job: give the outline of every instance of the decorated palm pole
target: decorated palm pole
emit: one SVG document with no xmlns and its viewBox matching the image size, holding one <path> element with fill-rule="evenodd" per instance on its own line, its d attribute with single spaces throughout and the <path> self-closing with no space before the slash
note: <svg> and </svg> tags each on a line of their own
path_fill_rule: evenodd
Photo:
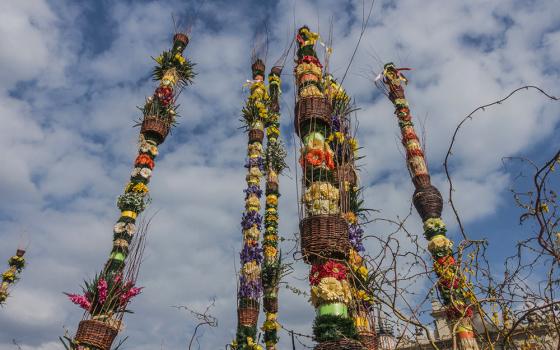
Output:
<svg viewBox="0 0 560 350">
<path fill-rule="evenodd" d="M 76 334 L 69 347 L 80 349 L 90 349 L 109 350 L 122 325 L 122 317 L 130 300 L 141 292 L 141 288 L 135 286 L 136 278 L 141 257 L 141 244 L 134 240 L 137 229 L 136 222 L 138 215 L 144 211 L 149 201 L 148 186 L 159 150 L 158 146 L 164 142 L 176 120 L 176 96 L 181 89 L 192 82 L 194 76 L 193 65 L 182 55 L 190 39 L 183 33 L 176 33 L 173 38 L 173 47 L 156 58 L 156 65 L 153 70 L 153 79 L 159 83 L 152 96 L 147 98 L 142 110 L 143 114 L 140 124 L 141 128 L 139 137 L 138 154 L 134 162 L 134 168 L 122 195 L 118 196 L 117 205 L 120 211 L 120 215 L 113 229 L 113 246 L 103 270 L 91 281 L 86 283 L 81 294 L 67 294 L 70 300 L 85 310 L 84 318 L 79 324 Z M 126 261 L 130 254 L 132 261 Z"/>
<path fill-rule="evenodd" d="M 300 224 L 301 250 L 305 262 L 311 265 L 309 279 L 311 286 L 311 301 L 316 310 L 313 331 L 314 338 L 318 343 L 315 348 L 319 350 L 338 349 L 362 349 L 361 343 L 357 341 L 357 332 L 353 320 L 349 315 L 348 308 L 352 301 L 347 265 L 350 251 L 347 222 L 342 215 L 341 208 L 339 183 L 336 178 L 335 153 L 327 140 L 332 133 L 332 105 L 326 93 L 322 67 L 315 50 L 315 44 L 319 37 L 305 26 L 299 29 L 296 38 L 298 46 L 295 75 L 298 92 L 296 100 L 294 125 L 296 133 L 302 141 L 300 163 L 302 167 L 302 207 L 300 211 Z"/>
<path fill-rule="evenodd" d="M 233 349 L 247 350 L 259 348 L 256 341 L 258 319 L 260 308 L 260 299 L 263 290 L 261 278 L 262 250 L 259 243 L 263 218 L 260 212 L 261 208 L 261 199 L 263 192 L 261 188 L 261 181 L 265 167 L 262 144 L 265 133 L 264 129 L 268 114 L 267 108 L 269 97 L 264 81 L 265 71 L 265 66 L 263 61 L 257 57 L 252 64 L 252 79 L 250 83 L 250 94 L 243 109 L 243 118 L 248 135 L 248 143 L 247 158 L 245 166 L 248 170 L 246 177 L 247 187 L 244 191 L 245 195 L 245 210 L 243 214 L 241 223 L 243 236 L 243 246 L 240 254 L 241 268 L 239 275 L 237 302 L 237 308 L 238 320 L 236 338 L 231 344 Z"/>
<path fill-rule="evenodd" d="M 25 267 L 25 260 L 24 256 L 25 252 L 26 252 L 24 248 L 18 248 L 15 255 L 8 259 L 8 269 L 2 273 L 2 281 L 0 284 L 0 306 L 4 305 L 6 301 L 10 294 L 9 290 L 19 279 L 19 275 Z"/>
<path fill-rule="evenodd" d="M 279 219 L 278 204 L 280 195 L 279 188 L 279 176 L 286 167 L 285 159 L 286 151 L 280 139 L 280 116 L 279 99 L 281 92 L 281 76 L 282 67 L 274 66 L 268 76 L 269 84 L 269 93 L 268 116 L 265 124 L 267 140 L 264 156 L 266 176 L 266 202 L 264 222 L 265 227 L 263 241 L 264 262 L 262 267 L 263 303 L 266 318 L 262 327 L 266 349 L 275 350 L 278 339 L 279 324 L 277 320 L 278 304 L 278 286 L 281 275 L 281 267 L 280 252 L 278 246 L 279 237 L 278 232 L 278 223 Z"/>
<path fill-rule="evenodd" d="M 353 299 L 353 304 L 349 311 L 358 332 L 358 338 L 366 350 L 372 350 L 376 348 L 376 336 L 374 328 L 373 312 L 373 297 L 368 290 L 368 270 L 364 262 L 365 248 L 363 244 L 363 230 L 359 221 L 365 216 L 365 212 L 355 162 L 358 157 L 358 143 L 357 138 L 353 136 L 354 129 L 350 117 L 352 111 L 351 100 L 344 89 L 331 75 L 327 75 L 325 79 L 326 93 L 332 103 L 332 131 L 327 140 L 334 151 L 336 168 L 335 177 L 339 187 L 341 211 L 348 225 L 348 235 L 350 246 L 348 265 L 351 271 L 350 286 Z"/>
<path fill-rule="evenodd" d="M 439 279 L 438 284 L 438 291 L 444 303 L 449 321 L 456 326 L 456 335 L 462 350 L 477 350 L 478 346 L 472 325 L 473 308 L 476 303 L 476 299 L 468 287 L 468 283 L 461 270 L 460 265 L 453 257 L 453 242 L 446 237 L 446 227 L 441 217 L 443 205 L 442 197 L 438 189 L 431 184 L 430 176 L 418 136 L 415 131 L 408 103 L 405 97 L 403 85 L 407 84 L 407 80 L 401 72 L 406 69 L 398 68 L 392 63 L 387 63 L 381 77 L 388 90 L 388 97 L 394 105 L 402 137 L 402 142 L 406 150 L 407 166 L 415 188 L 413 203 L 422 219 L 425 238 L 429 241 L 428 249 L 432 255 L 434 263 L 434 269 Z"/>
</svg>

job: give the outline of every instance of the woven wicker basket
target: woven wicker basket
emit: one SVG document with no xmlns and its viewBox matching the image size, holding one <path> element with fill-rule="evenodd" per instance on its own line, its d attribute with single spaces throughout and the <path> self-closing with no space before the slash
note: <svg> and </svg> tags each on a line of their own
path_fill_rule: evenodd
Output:
<svg viewBox="0 0 560 350">
<path fill-rule="evenodd" d="M 263 61 L 261 59 L 257 59 L 251 66 L 252 70 L 253 73 L 260 72 L 263 74 L 264 74 L 265 69 L 265 65 Z"/>
<path fill-rule="evenodd" d="M 271 194 L 278 194 L 279 192 L 279 184 L 275 182 L 268 181 L 266 184 L 266 195 Z"/>
<path fill-rule="evenodd" d="M 349 253 L 350 245 L 348 237 L 348 227 L 346 221 L 338 215 L 318 215 L 311 216 L 300 221 L 301 248 L 303 257 L 306 262 L 311 263 L 321 258 L 345 259 Z"/>
<path fill-rule="evenodd" d="M 306 123 L 321 123 L 328 126 L 330 129 L 331 121 L 332 107 L 328 100 L 323 97 L 309 97 L 300 99 L 296 104 L 295 109 L 294 125 L 297 136 L 302 136 L 300 133 Z"/>
<path fill-rule="evenodd" d="M 79 324 L 75 339 L 79 343 L 96 347 L 103 350 L 110 350 L 113 342 L 118 333 L 117 329 L 103 322 L 95 320 L 82 320 Z"/>
<path fill-rule="evenodd" d="M 389 94 L 389 98 L 392 102 L 393 101 L 397 99 L 401 99 L 405 98 L 403 86 L 394 86 Z"/>
<path fill-rule="evenodd" d="M 320 343 L 315 346 L 314 350 L 364 350 L 363 345 L 359 341 L 351 339 L 338 339 L 340 340 L 324 342 Z"/>
<path fill-rule="evenodd" d="M 262 142 L 264 138 L 264 132 L 263 130 L 255 129 L 251 129 L 248 133 L 249 139 L 249 143 L 258 142 L 262 143 Z"/>
<path fill-rule="evenodd" d="M 257 325 L 259 314 L 259 308 L 247 307 L 243 308 L 238 308 L 238 322 L 240 325 L 249 326 L 253 326 Z"/>
<path fill-rule="evenodd" d="M 363 333 L 359 333 L 359 340 L 362 344 L 366 350 L 375 350 L 376 348 L 376 336 L 374 333 L 370 332 L 361 332 Z"/>
<path fill-rule="evenodd" d="M 160 118 L 155 117 L 151 116 L 146 116 L 142 123 L 140 132 L 148 138 L 152 139 L 159 144 L 163 143 L 169 133 L 170 128 L 169 123 Z"/>
<path fill-rule="evenodd" d="M 426 187 L 416 189 L 413 196 L 413 202 L 417 210 L 423 221 L 425 221 L 430 218 L 437 218 L 441 217 L 442 210 L 443 206 L 443 200 L 441 195 L 437 188 L 431 185 Z"/>
<path fill-rule="evenodd" d="M 189 42 L 189 38 L 186 34 L 182 33 L 176 33 L 173 38 L 175 42 L 176 41 L 179 41 L 183 43 L 185 47 L 186 46 L 187 46 Z"/>
<path fill-rule="evenodd" d="M 263 299 L 263 307 L 266 312 L 273 313 L 277 313 L 278 311 L 278 301 L 277 297 L 271 297 L 273 298 L 265 297 Z"/>
</svg>

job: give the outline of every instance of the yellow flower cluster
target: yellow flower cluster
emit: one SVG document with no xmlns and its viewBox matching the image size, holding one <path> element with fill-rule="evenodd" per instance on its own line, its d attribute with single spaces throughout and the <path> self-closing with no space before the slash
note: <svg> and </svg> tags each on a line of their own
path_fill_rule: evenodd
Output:
<svg viewBox="0 0 560 350">
<path fill-rule="evenodd" d="M 312 304 L 316 307 L 327 302 L 341 302 L 347 304 L 352 300 L 352 297 L 350 287 L 346 280 L 340 281 L 333 277 L 325 277 L 320 281 L 318 285 L 311 287 L 311 300 Z"/>
<path fill-rule="evenodd" d="M 452 249 L 453 245 L 453 242 L 446 237 L 442 235 L 435 235 L 430 241 L 428 245 L 428 250 L 433 254 L 438 251 L 440 251 L 446 249 Z"/>
<path fill-rule="evenodd" d="M 310 215 L 335 214 L 339 212 L 339 207 L 338 203 L 339 199 L 339 189 L 327 182 L 316 182 L 309 186 L 306 190 L 303 197 L 306 209 Z"/>
<path fill-rule="evenodd" d="M 242 270 L 243 275 L 249 280 L 254 281 L 259 279 L 260 277 L 261 269 L 259 265 L 258 265 L 256 261 L 251 261 L 243 265 Z"/>
<path fill-rule="evenodd" d="M 133 192 L 145 194 L 149 192 L 149 189 L 146 184 L 145 184 L 141 182 L 136 183 L 130 182 L 126 185 L 125 192 Z"/>
<path fill-rule="evenodd" d="M 245 203 L 245 207 L 247 211 L 259 211 L 261 207 L 260 199 L 255 195 L 252 195 L 248 197 Z"/>
<path fill-rule="evenodd" d="M 440 231 L 444 229 L 445 229 L 446 225 L 445 224 L 441 218 L 430 218 L 423 222 L 424 223 L 423 227 L 424 231 L 432 231 L 432 232 L 436 231 Z"/>
<path fill-rule="evenodd" d="M 266 320 L 263 324 L 263 325 L 261 329 L 264 331 L 275 331 L 273 330 L 279 331 L 281 327 L 280 326 L 280 325 L 277 321 L 277 314 L 275 313 L 267 313 L 266 316 Z"/>
<path fill-rule="evenodd" d="M 248 145 L 248 156 L 251 158 L 256 158 L 260 156 L 261 156 L 263 150 L 262 145 L 261 143 L 257 142 L 253 143 Z"/>
</svg>

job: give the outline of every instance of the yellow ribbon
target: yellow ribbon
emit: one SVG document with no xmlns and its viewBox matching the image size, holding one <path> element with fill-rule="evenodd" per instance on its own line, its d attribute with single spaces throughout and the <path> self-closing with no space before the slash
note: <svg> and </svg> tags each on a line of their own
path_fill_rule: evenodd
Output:
<svg viewBox="0 0 560 350">
<path fill-rule="evenodd" d="M 137 213 L 136 213 L 132 211 L 122 211 L 121 214 L 122 217 L 129 217 L 133 219 L 136 219 L 137 217 Z"/>
</svg>

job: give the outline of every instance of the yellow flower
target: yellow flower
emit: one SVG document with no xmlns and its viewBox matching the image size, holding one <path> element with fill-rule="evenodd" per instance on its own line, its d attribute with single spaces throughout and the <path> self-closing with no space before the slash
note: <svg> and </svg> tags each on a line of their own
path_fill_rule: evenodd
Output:
<svg viewBox="0 0 560 350">
<path fill-rule="evenodd" d="M 252 280 L 256 280 L 260 278 L 260 274 L 261 270 L 259 266 L 256 261 L 252 261 L 243 265 L 242 271 L 243 275 L 247 277 L 247 279 Z"/>
<path fill-rule="evenodd" d="M 274 234 L 269 234 L 265 236 L 264 239 L 268 241 L 275 242 L 278 240 L 278 236 Z"/>
<path fill-rule="evenodd" d="M 318 298 L 327 301 L 338 301 L 344 298 L 344 292 L 343 288 L 342 283 L 333 277 L 326 277 L 321 280 L 317 286 L 316 294 Z"/>
<path fill-rule="evenodd" d="M 186 59 L 178 53 L 174 56 L 175 60 L 179 61 L 179 62 L 182 66 L 186 61 Z"/>
<path fill-rule="evenodd" d="M 271 194 L 266 197 L 266 204 L 268 205 L 272 205 L 274 206 L 278 204 L 278 199 L 277 195 L 273 194 Z"/>
<path fill-rule="evenodd" d="M 247 337 L 247 344 L 251 350 L 262 350 L 262 347 L 257 343 L 255 343 L 252 337 Z"/>
<path fill-rule="evenodd" d="M 250 240 L 248 239 L 254 240 L 258 240 L 260 233 L 259 229 L 255 226 L 250 227 L 252 228 L 243 231 L 244 237 L 245 239 Z"/>
<path fill-rule="evenodd" d="M 368 268 L 363 265 L 358 268 L 358 271 L 357 271 L 361 278 L 365 280 L 368 276 Z"/>
<path fill-rule="evenodd" d="M 352 212 L 346 212 L 348 213 L 344 213 L 343 216 L 350 224 L 356 223 L 356 215 Z"/>
<path fill-rule="evenodd" d="M 272 127 L 268 127 L 266 131 L 267 132 L 267 136 L 274 135 L 279 135 L 280 133 L 279 129 L 277 127 L 271 126 Z"/>
<path fill-rule="evenodd" d="M 353 249 L 351 249 L 350 252 L 349 261 L 352 266 L 356 268 L 361 264 L 363 259 L 359 254 L 358 252 Z"/>
<path fill-rule="evenodd" d="M 264 246 L 264 254 L 267 256 L 271 257 L 275 257 L 277 253 L 277 249 L 274 247 L 270 246 L 266 246 L 265 248 Z"/>
<path fill-rule="evenodd" d="M 359 146 L 357 139 L 353 138 L 350 138 L 348 141 L 349 144 L 354 152 L 356 152 L 358 150 Z"/>
<path fill-rule="evenodd" d="M 259 198 L 253 195 L 251 195 L 246 201 L 245 206 L 247 210 L 253 210 L 253 209 L 257 211 L 260 210 L 260 202 Z"/>
<path fill-rule="evenodd" d="M 329 135 L 328 140 L 330 142 L 336 140 L 337 143 L 343 143 L 345 139 L 344 133 L 336 131 L 338 132 L 331 133 L 331 135 Z"/>
<path fill-rule="evenodd" d="M 162 64 L 163 60 L 163 56 L 161 55 L 157 57 L 156 56 L 155 60 L 157 63 Z"/>
<path fill-rule="evenodd" d="M 144 193 L 148 193 L 149 191 L 148 187 L 143 183 L 139 182 L 140 183 L 134 183 L 130 182 L 126 187 L 125 192 L 131 192 Z"/>
</svg>

